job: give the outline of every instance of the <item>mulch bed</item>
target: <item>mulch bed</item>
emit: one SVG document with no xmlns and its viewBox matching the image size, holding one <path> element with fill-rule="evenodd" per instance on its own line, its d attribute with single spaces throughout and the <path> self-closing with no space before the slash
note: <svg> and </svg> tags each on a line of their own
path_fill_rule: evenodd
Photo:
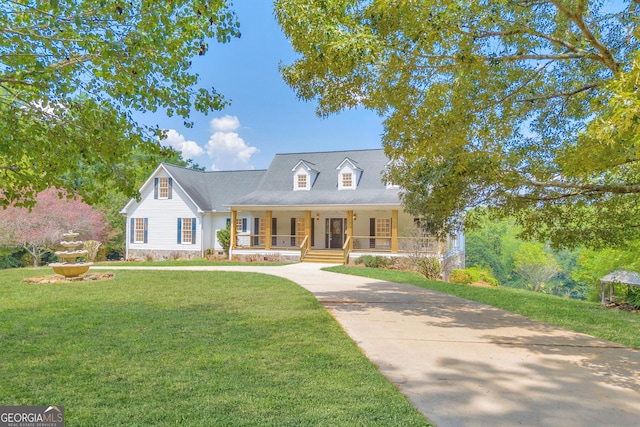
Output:
<svg viewBox="0 0 640 427">
<path fill-rule="evenodd" d="M 613 302 L 605 304 L 606 307 L 609 308 L 615 309 L 632 312 L 636 313 L 640 313 L 640 309 L 635 308 L 631 306 L 627 303 L 623 301 L 615 301 L 617 302 Z"/>
<path fill-rule="evenodd" d="M 21 281 L 25 283 L 38 284 L 53 284 L 73 282 L 84 282 L 104 280 L 111 280 L 115 277 L 115 273 L 107 272 L 105 273 L 88 273 L 80 276 L 74 277 L 65 278 L 64 276 L 56 274 L 52 275 L 26 278 Z"/>
</svg>

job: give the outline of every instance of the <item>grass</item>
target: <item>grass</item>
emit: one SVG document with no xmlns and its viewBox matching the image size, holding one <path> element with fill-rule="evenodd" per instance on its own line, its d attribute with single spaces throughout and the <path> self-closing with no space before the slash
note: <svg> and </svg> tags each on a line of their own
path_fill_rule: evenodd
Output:
<svg viewBox="0 0 640 427">
<path fill-rule="evenodd" d="M 392 425 L 411 426 L 428 425 L 427 421 L 377 370 L 310 293 L 289 281 L 266 275 L 226 272 L 119 271 L 114 280 L 50 285 L 22 284 L 21 278 L 49 274 L 49 269 L 4 270 L 0 275 L 0 340 L 2 347 L 0 370 L 0 401 L 4 405 L 64 405 L 67 425 L 116 426 L 179 425 L 198 426 L 223 425 L 243 426 L 296 425 Z"/>
<path fill-rule="evenodd" d="M 597 303 L 569 299 L 525 290 L 501 287 L 479 287 L 429 280 L 416 273 L 404 271 L 342 266 L 327 268 L 327 270 L 343 273 L 364 276 L 389 281 L 414 285 L 490 305 L 552 325 L 597 337 L 628 346 L 640 349 L 640 315 L 636 313 L 606 308 Z"/>
</svg>

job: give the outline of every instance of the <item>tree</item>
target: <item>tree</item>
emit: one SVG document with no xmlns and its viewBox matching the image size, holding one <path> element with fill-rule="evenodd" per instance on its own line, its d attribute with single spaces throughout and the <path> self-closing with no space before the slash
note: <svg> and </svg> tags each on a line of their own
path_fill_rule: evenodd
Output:
<svg viewBox="0 0 640 427">
<path fill-rule="evenodd" d="M 214 89 L 198 88 L 199 76 L 190 70 L 193 59 L 205 54 L 210 41 L 226 42 L 240 34 L 236 17 L 225 0 L 161 0 L 152 2 L 111 0 L 7 0 L 0 5 L 0 132 L 3 136 L 0 152 L 0 206 L 32 206 L 38 193 L 52 186 L 83 195 L 84 201 L 93 202 L 101 197 L 100 182 L 108 181 L 131 197 L 136 195 L 138 185 L 130 179 L 130 172 L 141 165 L 141 157 L 133 156 L 135 152 L 158 153 L 163 132 L 157 127 L 147 127 L 137 124 L 131 113 L 164 110 L 169 116 L 178 115 L 190 126 L 189 115 L 192 109 L 205 113 L 224 107 L 227 101 Z"/>
<path fill-rule="evenodd" d="M 383 145 L 392 162 L 387 179 L 402 186 L 404 207 L 412 214 L 431 217 L 433 228 L 447 230 L 461 226 L 465 211 L 474 206 L 488 205 L 500 216 L 515 214 L 525 236 L 547 241 L 558 247 L 585 244 L 597 247 L 620 244 L 626 239 L 639 236 L 640 157 L 636 154 L 640 116 L 638 32 L 638 5 L 630 1 L 611 3 L 601 0 L 524 0 L 487 2 L 474 0 L 429 1 L 371 0 L 276 0 L 276 16 L 300 57 L 293 64 L 282 67 L 283 78 L 305 100 L 317 99 L 320 116 L 359 106 L 374 110 L 384 118 Z"/>
<path fill-rule="evenodd" d="M 100 213 L 87 204 L 77 199 L 61 198 L 57 189 L 52 188 L 42 192 L 37 196 L 34 208 L 30 211 L 26 208 L 13 206 L 6 209 L 0 210 L 0 245 L 10 247 L 20 246 L 25 248 L 32 257 L 34 266 L 39 265 L 42 255 L 59 245 L 64 232 L 71 230 L 79 233 L 82 240 L 102 240 L 107 237 L 109 229 Z"/>
<path fill-rule="evenodd" d="M 556 276 L 561 271 L 560 266 L 551 253 L 546 252 L 542 243 L 525 242 L 520 245 L 518 249 L 514 254 L 514 260 L 515 272 L 527 280 L 531 287 L 535 292 L 539 292 L 543 289 L 546 282 Z"/>
<path fill-rule="evenodd" d="M 438 280 L 441 276 L 441 271 L 448 275 L 450 271 L 446 267 L 448 266 L 441 264 L 437 257 L 427 256 L 425 250 L 436 254 L 436 256 L 444 255 L 448 248 L 445 242 L 438 239 L 426 233 L 420 225 L 414 224 L 413 226 L 404 229 L 399 244 L 400 250 L 404 253 L 410 267 L 430 280 Z"/>
</svg>

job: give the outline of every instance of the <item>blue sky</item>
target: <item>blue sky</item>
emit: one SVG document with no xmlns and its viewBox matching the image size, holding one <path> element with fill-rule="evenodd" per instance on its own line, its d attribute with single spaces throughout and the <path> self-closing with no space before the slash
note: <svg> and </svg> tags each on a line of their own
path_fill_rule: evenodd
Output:
<svg viewBox="0 0 640 427">
<path fill-rule="evenodd" d="M 231 105 L 224 110 L 206 115 L 195 113 L 191 116 L 195 124 L 193 128 L 185 128 L 180 118 L 169 118 L 162 114 L 148 114 L 141 118 L 144 123 L 157 125 L 169 131 L 169 138 L 164 143 L 182 151 L 185 158 L 190 158 L 208 170 L 266 169 L 275 153 L 381 148 L 382 120 L 371 112 L 360 109 L 347 111 L 324 119 L 315 115 L 315 103 L 298 100 L 293 90 L 283 82 L 278 69 L 278 63 L 291 64 L 296 56 L 279 27 L 273 13 L 273 4 L 269 1 L 247 1 L 237 0 L 233 6 L 239 17 L 242 36 L 227 44 L 218 44 L 211 41 L 207 55 L 193 59 L 194 70 L 200 75 L 202 87 L 213 87 L 231 101 Z"/>
</svg>

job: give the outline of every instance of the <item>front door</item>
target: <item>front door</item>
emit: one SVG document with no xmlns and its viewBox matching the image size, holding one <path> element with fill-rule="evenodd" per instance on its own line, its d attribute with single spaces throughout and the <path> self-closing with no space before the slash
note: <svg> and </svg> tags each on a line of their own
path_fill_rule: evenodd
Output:
<svg viewBox="0 0 640 427">
<path fill-rule="evenodd" d="M 326 233 L 328 241 L 327 247 L 331 248 L 338 249 L 342 248 L 344 241 L 344 218 L 331 218 L 327 220 L 327 233 Z"/>
</svg>

